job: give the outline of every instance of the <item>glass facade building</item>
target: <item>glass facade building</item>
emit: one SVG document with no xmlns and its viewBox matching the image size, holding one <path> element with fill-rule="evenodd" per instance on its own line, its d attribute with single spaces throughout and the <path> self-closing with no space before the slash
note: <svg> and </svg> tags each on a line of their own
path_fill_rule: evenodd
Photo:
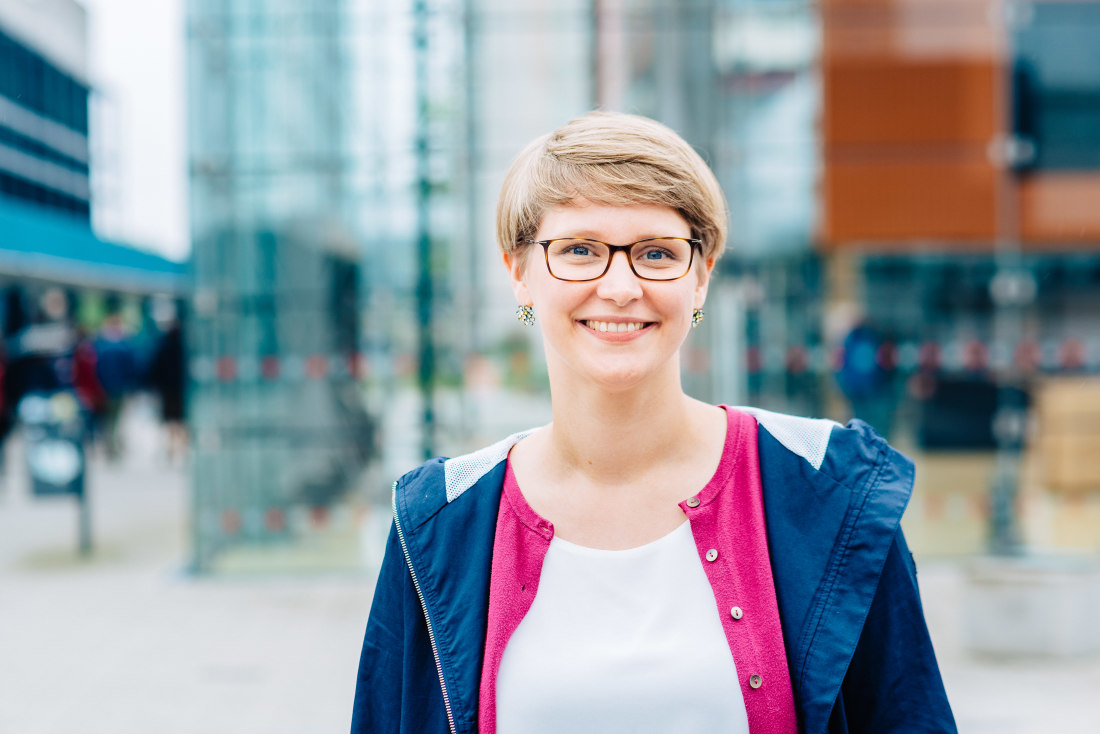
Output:
<svg viewBox="0 0 1100 734">
<path fill-rule="evenodd" d="M 209 571 L 217 558 L 251 568 L 247 548 L 260 548 L 268 560 L 292 540 L 326 547 L 318 563 L 327 568 L 355 562 L 354 527 L 345 500 L 372 451 L 373 432 L 356 381 L 359 365 L 361 246 L 349 204 L 353 166 L 350 152 L 347 14 L 343 3 L 194 2 L 187 4 L 187 25 L 190 93 L 190 142 L 193 292 L 190 330 L 194 456 L 194 566 Z"/>
<path fill-rule="evenodd" d="M 812 72 L 816 38 L 809 3 L 624 0 L 511 3 L 487 0 L 378 4 L 349 0 L 310 3 L 192 0 L 188 3 L 191 193 L 195 286 L 193 314 L 196 440 L 196 558 L 198 567 L 215 567 L 228 550 L 291 542 L 318 530 L 317 517 L 355 516 L 356 498 L 385 502 L 380 480 L 363 478 L 363 457 L 380 452 L 379 475 L 392 478 L 421 459 L 420 446 L 446 454 L 474 447 L 547 416 L 536 342 L 513 318 L 513 296 L 496 254 L 493 215 L 499 184 L 512 158 L 533 138 L 596 106 L 654 116 L 681 132 L 711 163 L 729 195 L 733 215 L 732 254 L 685 365 L 692 391 L 704 398 L 743 399 L 749 384 L 740 354 L 755 317 L 740 288 L 750 262 L 784 252 L 803 259 L 810 246 L 815 166 L 812 126 L 818 96 Z M 780 321 L 792 305 L 778 297 L 763 323 Z M 498 387 L 530 408 L 494 403 Z"/>
<path fill-rule="evenodd" d="M 18 31 L 24 26 L 16 22 L 14 8 L 0 12 L 0 195 L 72 214 L 90 222 L 89 147 L 88 107 L 90 88 L 80 71 L 60 65 Z M 66 13 L 53 27 L 50 45 L 83 46 L 83 16 L 80 12 L 73 23 L 64 22 Z M 53 2 L 65 9 L 75 4 Z"/>
</svg>

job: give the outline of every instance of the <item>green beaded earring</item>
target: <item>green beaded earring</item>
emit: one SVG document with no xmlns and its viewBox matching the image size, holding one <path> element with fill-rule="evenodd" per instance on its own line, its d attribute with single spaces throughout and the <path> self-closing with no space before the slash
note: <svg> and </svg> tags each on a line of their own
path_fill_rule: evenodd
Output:
<svg viewBox="0 0 1100 734">
<path fill-rule="evenodd" d="M 521 305 L 517 307 L 516 316 L 519 321 L 526 326 L 533 326 L 535 322 L 535 316 L 533 308 L 531 305 Z"/>
</svg>

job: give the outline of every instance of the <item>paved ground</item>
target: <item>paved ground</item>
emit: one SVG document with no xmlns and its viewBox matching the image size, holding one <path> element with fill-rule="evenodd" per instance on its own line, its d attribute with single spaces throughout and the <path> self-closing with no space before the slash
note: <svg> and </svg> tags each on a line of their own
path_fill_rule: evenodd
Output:
<svg viewBox="0 0 1100 734">
<path fill-rule="evenodd" d="M 86 561 L 75 556 L 75 511 L 71 502 L 27 498 L 17 442 L 9 446 L 9 460 L 0 491 L 0 731 L 4 734 L 130 734 L 188 732 L 299 734 L 347 731 L 359 642 L 371 597 L 371 575 L 195 578 L 183 574 L 187 543 L 187 488 L 184 472 L 159 459 L 158 435 L 145 407 L 130 414 L 131 453 L 123 464 L 112 466 L 93 456 L 90 472 L 98 552 Z M 961 731 L 981 734 L 1100 733 L 1100 659 L 1066 662 L 978 660 L 961 649 L 962 570 L 957 562 L 922 563 L 920 576 L 927 612 Z"/>
</svg>

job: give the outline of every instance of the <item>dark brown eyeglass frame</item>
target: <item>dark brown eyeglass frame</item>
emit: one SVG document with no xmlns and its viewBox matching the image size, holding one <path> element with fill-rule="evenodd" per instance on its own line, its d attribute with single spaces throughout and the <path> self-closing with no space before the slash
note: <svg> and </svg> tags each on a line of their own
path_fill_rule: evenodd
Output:
<svg viewBox="0 0 1100 734">
<path fill-rule="evenodd" d="M 614 245 L 590 238 L 576 237 L 562 237 L 538 241 L 529 239 L 520 241 L 524 244 L 542 245 L 544 252 L 544 257 L 548 271 L 553 278 L 566 282 L 590 282 L 604 277 L 609 270 L 615 253 L 620 251 L 625 254 L 628 266 L 633 274 L 640 279 L 651 282 L 670 282 L 681 279 L 690 273 L 696 249 L 701 252 L 702 240 L 695 238 L 673 237 L 654 237 L 648 238 L 624 245 Z M 554 274 L 549 262 L 548 248 L 551 243 L 564 240 L 596 243 L 608 248 L 608 257 L 603 271 L 595 277 L 582 279 L 564 278 Z M 631 256 L 631 250 L 637 245 L 658 240 L 677 240 L 689 243 L 690 247 L 689 261 L 683 274 L 672 278 L 652 278 L 641 275 L 635 270 Z"/>
</svg>

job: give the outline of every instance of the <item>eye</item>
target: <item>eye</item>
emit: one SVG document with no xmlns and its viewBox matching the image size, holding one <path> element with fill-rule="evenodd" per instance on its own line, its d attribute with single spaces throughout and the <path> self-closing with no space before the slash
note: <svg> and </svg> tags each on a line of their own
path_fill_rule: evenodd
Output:
<svg viewBox="0 0 1100 734">
<path fill-rule="evenodd" d="M 598 243 L 581 239 L 555 240 L 549 252 L 552 258 L 565 258 L 573 260 L 589 259 L 603 257 Z"/>
<path fill-rule="evenodd" d="M 654 245 L 650 245 L 643 250 L 635 257 L 635 261 L 644 263 L 648 265 L 664 264 L 668 264 L 681 259 L 677 253 L 666 247 Z"/>
</svg>

